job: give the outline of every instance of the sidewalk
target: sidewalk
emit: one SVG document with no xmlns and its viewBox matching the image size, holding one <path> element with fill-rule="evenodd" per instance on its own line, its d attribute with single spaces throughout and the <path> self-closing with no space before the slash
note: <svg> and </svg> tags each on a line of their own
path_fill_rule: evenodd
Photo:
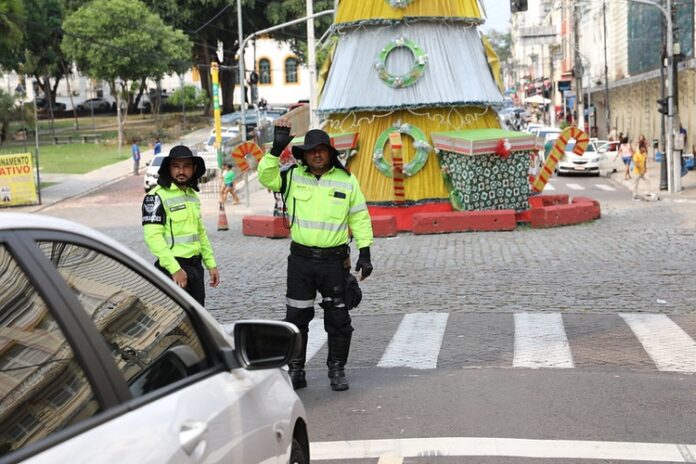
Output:
<svg viewBox="0 0 696 464">
<path fill-rule="evenodd" d="M 41 192 L 41 204 L 12 208 L 16 212 L 38 212 L 64 201 L 84 195 L 118 181 L 133 174 L 133 162 L 129 155 L 128 159 L 82 174 L 40 174 L 41 181 L 57 183 L 44 188 Z M 162 152 L 167 153 L 174 145 L 183 144 L 192 146 L 208 140 L 210 129 L 206 128 L 189 133 L 180 139 L 170 143 L 163 144 Z M 143 172 L 147 163 L 153 159 L 153 149 L 141 150 L 140 172 Z M 126 145 L 122 148 L 130 153 L 130 146 Z"/>
<path fill-rule="evenodd" d="M 654 200 L 681 202 L 692 202 L 696 203 L 696 170 L 690 171 L 681 178 L 681 192 L 670 193 L 666 190 L 660 190 L 660 175 L 661 163 L 655 161 L 650 157 L 647 163 L 647 182 L 641 181 L 639 188 L 639 194 L 643 196 L 649 193 L 654 193 L 658 196 Z M 635 174 L 631 173 L 631 179 L 627 180 L 624 179 L 624 171 L 617 171 L 619 172 L 608 173 L 607 177 L 614 182 L 623 186 L 627 189 L 632 192 L 635 185 Z"/>
</svg>

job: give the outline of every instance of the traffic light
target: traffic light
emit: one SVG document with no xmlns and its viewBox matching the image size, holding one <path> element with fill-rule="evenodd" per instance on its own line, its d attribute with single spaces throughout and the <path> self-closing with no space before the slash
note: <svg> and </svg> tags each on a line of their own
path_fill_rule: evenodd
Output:
<svg viewBox="0 0 696 464">
<path fill-rule="evenodd" d="M 510 0 L 511 13 L 523 12 L 528 10 L 528 4 L 527 0 Z"/>
<path fill-rule="evenodd" d="M 667 97 L 662 99 L 658 99 L 657 101 L 658 105 L 658 112 L 664 115 L 668 115 L 668 101 Z"/>
</svg>

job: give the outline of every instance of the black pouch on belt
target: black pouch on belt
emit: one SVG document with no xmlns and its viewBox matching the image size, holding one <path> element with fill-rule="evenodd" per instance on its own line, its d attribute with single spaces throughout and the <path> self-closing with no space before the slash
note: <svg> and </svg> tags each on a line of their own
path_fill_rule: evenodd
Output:
<svg viewBox="0 0 696 464">
<path fill-rule="evenodd" d="M 349 273 L 346 278 L 345 285 L 344 303 L 345 303 L 347 309 L 349 310 L 358 306 L 362 299 L 362 292 L 360 288 L 357 280 L 354 275 Z"/>
</svg>

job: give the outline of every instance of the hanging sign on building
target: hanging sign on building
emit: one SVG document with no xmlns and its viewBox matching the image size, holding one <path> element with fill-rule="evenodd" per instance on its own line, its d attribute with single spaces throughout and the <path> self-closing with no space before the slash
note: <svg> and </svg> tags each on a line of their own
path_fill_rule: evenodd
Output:
<svg viewBox="0 0 696 464">
<path fill-rule="evenodd" d="M 549 45 L 558 43 L 558 35 L 553 25 L 544 25 L 546 26 L 525 27 L 521 27 L 519 34 L 520 38 L 524 43 L 524 45 Z"/>
<path fill-rule="evenodd" d="M 0 155 L 0 207 L 38 204 L 38 195 L 32 156 L 29 152 L 20 154 L 6 154 Z"/>
</svg>

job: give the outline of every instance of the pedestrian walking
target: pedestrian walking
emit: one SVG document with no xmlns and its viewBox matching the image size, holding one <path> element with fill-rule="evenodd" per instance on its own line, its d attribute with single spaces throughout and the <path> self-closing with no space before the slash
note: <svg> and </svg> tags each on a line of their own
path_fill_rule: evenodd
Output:
<svg viewBox="0 0 696 464">
<path fill-rule="evenodd" d="M 162 145 L 161 141 L 159 137 L 157 137 L 154 144 L 153 149 L 153 155 L 156 156 L 160 154 L 161 154 L 162 146 Z"/>
<path fill-rule="evenodd" d="M 232 165 L 226 163 L 223 167 L 223 184 L 221 189 L 220 198 L 220 203 L 223 204 L 226 202 L 227 196 L 229 193 L 233 196 L 234 205 L 239 205 L 240 201 L 235 189 L 234 181 L 236 176 Z"/>
<path fill-rule="evenodd" d="M 360 252 L 355 270 L 360 272 L 360 280 L 367 278 L 372 272 L 370 249 L 373 239 L 372 225 L 365 200 L 356 177 L 349 173 L 338 159 L 338 152 L 331 144 L 329 135 L 322 130 L 312 129 L 304 136 L 304 144 L 293 146 L 292 152 L 298 164 L 281 173 L 279 156 L 292 140 L 289 121 L 281 118 L 275 122 L 274 139 L 270 153 L 264 156 L 258 166 L 258 178 L 264 186 L 283 195 L 292 240 L 287 264 L 286 321 L 296 324 L 302 335 L 301 354 L 289 363 L 289 373 L 294 389 L 306 387 L 305 366 L 309 323 L 314 317 L 314 301 L 318 290 L 322 297 L 321 306 L 324 310 L 324 326 L 328 336 L 328 348 L 327 365 L 331 388 L 336 391 L 348 390 L 349 386 L 345 372 L 353 330 L 349 310 L 360 302 L 361 295 L 356 278 L 350 273 L 349 228 Z"/>
<path fill-rule="evenodd" d="M 210 241 L 202 221 L 198 193 L 198 182 L 205 170 L 205 163 L 202 158 L 194 156 L 188 147 L 181 145 L 172 148 L 158 170 L 159 177 L 156 185 L 144 198 L 142 206 L 142 220 L 145 242 L 151 252 L 157 259 L 155 266 L 173 279 L 175 283 L 186 291 L 203 306 L 205 301 L 205 288 L 203 264 L 209 270 L 210 287 L 217 287 L 220 282 L 220 278 Z"/>
<path fill-rule="evenodd" d="M 139 173 L 139 166 L 141 155 L 139 148 L 137 139 L 133 139 L 133 142 L 131 147 L 133 163 L 133 174 L 137 176 Z"/>
<path fill-rule="evenodd" d="M 633 154 L 633 152 L 628 136 L 624 136 L 621 140 L 621 142 L 619 146 L 618 155 L 621 156 L 625 168 L 624 172 L 625 180 L 631 179 L 630 172 L 630 166 Z"/>
<path fill-rule="evenodd" d="M 633 193 L 633 200 L 640 200 L 639 191 L 639 185 L 641 181 L 647 182 L 647 158 L 648 154 L 647 149 L 647 144 L 640 144 L 637 150 L 632 157 L 633 165 L 634 166 L 633 170 L 635 177 Z"/>
</svg>

